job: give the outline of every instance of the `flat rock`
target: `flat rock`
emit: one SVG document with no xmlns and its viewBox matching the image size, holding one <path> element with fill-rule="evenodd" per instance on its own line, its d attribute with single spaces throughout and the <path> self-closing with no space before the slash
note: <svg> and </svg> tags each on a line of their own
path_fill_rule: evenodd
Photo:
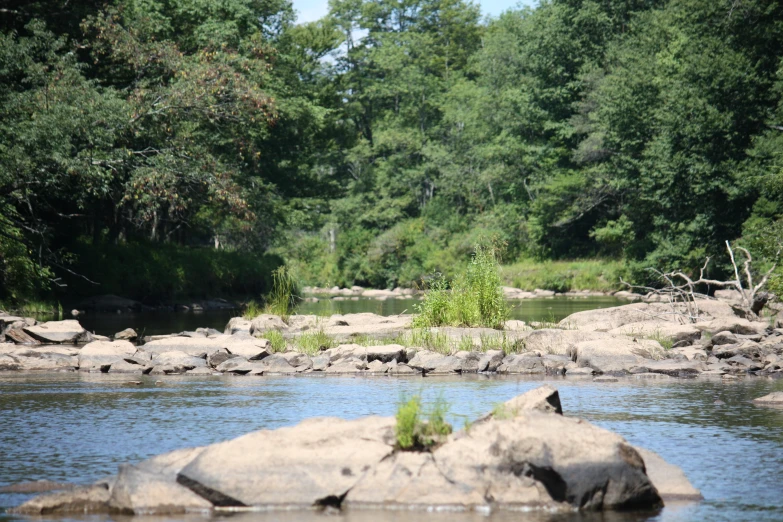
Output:
<svg viewBox="0 0 783 522">
<path fill-rule="evenodd" d="M 95 341 L 84 346 L 79 353 L 78 357 L 79 369 L 89 371 L 96 371 L 103 367 L 118 363 L 128 357 L 132 357 L 137 353 L 137 349 L 130 341 Z"/>
<path fill-rule="evenodd" d="M 207 361 L 203 358 L 193 356 L 181 351 L 171 351 L 159 354 L 152 358 L 151 363 L 156 366 L 160 365 L 164 365 L 173 367 L 177 373 L 182 373 L 197 368 L 207 368 Z"/>
<path fill-rule="evenodd" d="M 507 357 L 497 370 L 498 373 L 519 374 L 542 374 L 546 373 L 546 368 L 541 357 L 533 354 L 521 354 Z"/>
<path fill-rule="evenodd" d="M 501 407 L 496 409 L 496 411 L 485 415 L 481 420 L 486 420 L 496 417 L 495 413 L 500 413 L 503 418 L 515 417 L 526 411 L 538 411 L 544 413 L 562 414 L 563 413 L 558 390 L 549 385 L 543 385 L 511 399 L 503 403 Z"/>
<path fill-rule="evenodd" d="M 74 370 L 79 367 L 79 360 L 74 356 L 67 354 L 44 351 L 46 349 L 20 348 L 8 354 L 20 364 L 19 370 L 32 371 L 46 371 L 69 370 Z"/>
<path fill-rule="evenodd" d="M 389 418 L 369 417 L 353 421 L 325 418 L 307 420 L 294 427 L 254 432 L 230 441 L 209 446 L 179 473 L 177 481 L 219 506 L 252 506 L 309 507 L 343 497 L 370 468 L 392 453 L 394 441 L 394 420 Z"/>
<path fill-rule="evenodd" d="M 783 392 L 773 392 L 769 394 L 755 399 L 752 402 L 759 404 L 776 404 L 783 405 Z"/>
<path fill-rule="evenodd" d="M 50 321 L 33 326 L 22 328 L 25 332 L 34 338 L 42 342 L 55 344 L 60 343 L 65 343 L 74 344 L 82 341 L 87 338 L 88 332 L 75 320 L 64 320 L 62 321 Z"/>
<path fill-rule="evenodd" d="M 652 338 L 656 340 L 660 340 L 664 339 L 677 343 L 685 342 L 691 344 L 696 341 L 701 337 L 701 331 L 693 326 L 660 321 L 647 321 L 643 322 L 629 323 L 617 328 L 610 330 L 608 333 L 616 335 L 625 335 L 638 338 Z"/>
<path fill-rule="evenodd" d="M 598 341 L 587 341 L 579 343 L 574 347 L 570 356 L 580 366 L 588 366 L 601 373 L 628 373 L 632 368 L 644 366 L 654 358 L 662 357 L 664 351 L 662 347 L 657 341 L 647 340 L 634 340 L 623 337 Z"/>
<path fill-rule="evenodd" d="M 249 336 L 252 328 L 252 322 L 242 317 L 234 317 L 229 320 L 225 329 L 224 333 L 228 335 L 233 335 L 237 333 L 247 333 Z"/>
<path fill-rule="evenodd" d="M 645 363 L 644 367 L 648 372 L 665 374 L 674 377 L 694 376 L 708 369 L 706 363 L 698 361 L 691 361 L 683 360 L 679 361 L 671 360 L 662 360 L 660 361 L 650 361 Z"/>
<path fill-rule="evenodd" d="M 427 372 L 434 370 L 441 362 L 445 360 L 447 356 L 426 350 L 421 350 L 416 353 L 414 357 L 408 361 L 407 365 L 412 368 Z"/>
<path fill-rule="evenodd" d="M 692 485 L 685 475 L 681 468 L 667 462 L 656 453 L 646 449 L 635 446 L 634 447 L 644 461 L 647 475 L 650 479 L 661 497 L 664 501 L 671 500 L 699 500 L 703 499 L 701 492 Z"/>
<path fill-rule="evenodd" d="M 104 486 L 94 486 L 79 487 L 66 491 L 57 492 L 35 497 L 16 508 L 9 510 L 12 514 L 35 515 L 54 515 L 88 513 L 105 513 L 109 511 L 108 502 L 110 495 L 109 490 Z"/>
<path fill-rule="evenodd" d="M 252 319 L 249 333 L 254 336 L 262 336 L 265 331 L 274 330 L 282 331 L 287 329 L 288 325 L 284 322 L 280 316 L 268 314 L 262 314 Z"/>
<path fill-rule="evenodd" d="M 568 355 L 577 343 L 589 341 L 608 339 L 613 337 L 609 334 L 604 332 L 573 330 L 568 330 L 551 328 L 549 329 L 540 329 L 522 333 L 520 338 L 526 351 L 538 351 L 545 353 L 564 355 Z"/>
</svg>

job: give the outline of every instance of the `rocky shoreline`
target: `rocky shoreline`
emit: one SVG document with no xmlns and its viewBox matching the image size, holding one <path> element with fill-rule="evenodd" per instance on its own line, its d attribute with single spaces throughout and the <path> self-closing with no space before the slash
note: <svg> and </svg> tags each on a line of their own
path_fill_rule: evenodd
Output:
<svg viewBox="0 0 783 522">
<path fill-rule="evenodd" d="M 321 373 L 335 375 L 355 374 L 399 376 L 486 373 L 601 377 L 604 381 L 623 376 L 641 379 L 662 379 L 710 376 L 729 379 L 747 376 L 783 377 L 783 329 L 777 324 L 738 317 L 730 303 L 718 300 L 699 301 L 699 321 L 684 323 L 676 306 L 664 303 L 639 303 L 575 313 L 554 325 L 528 325 L 521 321 L 508 321 L 504 330 L 477 328 L 456 328 L 410 329 L 411 315 L 385 317 L 367 313 L 330 316 L 295 315 L 285 318 L 265 314 L 250 320 L 239 317 L 231 319 L 223 332 L 207 329 L 141 338 L 132 329 L 117 333 L 112 339 L 91 334 L 75 320 L 40 322 L 0 313 L 0 332 L 5 343 L 0 343 L 0 371 L 82 371 L 112 373 L 165 375 L 174 374 L 203 375 L 221 374 L 254 375 Z"/>
<path fill-rule="evenodd" d="M 397 421 L 393 418 L 369 417 L 349 421 L 335 418 L 312 418 L 295 426 L 250 433 L 235 439 L 203 447 L 177 450 L 134 464 L 120 465 L 118 474 L 88 486 L 54 485 L 59 491 L 38 496 L 11 511 L 17 514 L 44 515 L 112 513 L 134 515 L 167 515 L 190 512 L 295 509 L 338 511 L 370 508 L 477 511 L 487 513 L 498 510 L 546 510 L 550 512 L 617 510 L 656 510 L 669 500 L 699 501 L 702 497 L 680 470 L 652 452 L 632 446 L 620 436 L 580 419 L 563 417 L 558 390 L 545 385 L 514 398 L 461 431 L 440 437 L 429 446 L 406 450 L 399 447 Z"/>
</svg>

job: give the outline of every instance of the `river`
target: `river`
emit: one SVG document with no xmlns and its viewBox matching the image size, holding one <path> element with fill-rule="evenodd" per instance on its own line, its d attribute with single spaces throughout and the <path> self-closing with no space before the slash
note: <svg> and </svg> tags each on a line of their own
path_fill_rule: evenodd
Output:
<svg viewBox="0 0 783 522">
<path fill-rule="evenodd" d="M 457 428 L 499 403 L 541 384 L 541 378 L 471 376 L 442 378 L 334 377 L 201 377 L 167 376 L 157 385 L 155 377 L 142 377 L 142 386 L 127 384 L 128 376 L 84 373 L 34 374 L 0 373 L 0 448 L 0 485 L 42 479 L 87 483 L 116 472 L 117 465 L 179 448 L 202 445 L 224 440 L 255 430 L 291 425 L 313 416 L 359 417 L 372 414 L 393 415 L 401 396 L 419 393 L 426 402 L 442 396 L 451 406 L 450 420 Z M 783 388 L 783 380 L 750 378 L 734 381 L 699 379 L 651 383 L 626 377 L 615 383 L 596 383 L 589 379 L 545 379 L 559 389 L 565 414 L 580 417 L 624 435 L 630 442 L 653 450 L 681 467 L 706 498 L 703 502 L 669 506 L 654 514 L 631 513 L 557 516 L 541 513 L 501 513 L 489 517 L 496 522 L 509 520 L 694 521 L 783 520 L 783 410 L 753 406 L 751 399 Z M 344 522 L 479 521 L 487 518 L 476 514 L 444 515 L 402 512 L 381 513 L 374 512 L 344 515 Z M 249 522 L 321 520 L 321 516 L 308 513 L 255 513 L 232 517 L 234 522 Z M 20 494 L 0 494 L 0 508 L 16 505 L 28 497 Z M 103 522 L 121 517 L 90 517 L 84 520 Z M 3 522 L 20 519 L 0 514 Z M 184 520 L 184 517 L 168 517 L 164 520 Z"/>
</svg>

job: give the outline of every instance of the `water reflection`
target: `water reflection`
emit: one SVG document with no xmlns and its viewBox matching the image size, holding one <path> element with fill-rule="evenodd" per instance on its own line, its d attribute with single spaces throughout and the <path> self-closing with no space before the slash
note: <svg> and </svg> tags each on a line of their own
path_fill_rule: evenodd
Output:
<svg viewBox="0 0 783 522">
<path fill-rule="evenodd" d="M 542 383 L 541 379 L 483 376 L 415 378 L 354 377 L 200 377 L 168 376 L 162 379 L 144 376 L 141 385 L 128 384 L 128 376 L 79 373 L 47 374 L 8 374 L 0 374 L 0 444 L 4 454 L 0 462 L 0 485 L 40 479 L 86 483 L 115 472 L 118 463 L 138 461 L 161 452 L 225 440 L 253 430 L 290 425 L 308 417 L 330 415 L 349 419 L 371 414 L 392 415 L 402 394 L 421 393 L 426 404 L 442 395 L 452 406 L 450 421 L 458 428 L 495 405 Z M 666 508 L 659 514 L 626 514 L 596 515 L 588 520 L 783 520 L 780 502 L 783 480 L 783 410 L 753 406 L 750 399 L 783 389 L 783 381 L 748 379 L 730 383 L 705 379 L 656 382 L 622 379 L 613 384 L 561 378 L 547 380 L 560 389 L 565 414 L 582 417 L 622 434 L 633 443 L 653 450 L 682 468 L 707 499 L 701 504 Z M 349 520 L 419 520 L 421 513 L 369 513 L 352 514 L 339 518 Z M 270 520 L 308 520 L 316 515 L 297 513 L 253 514 L 230 517 Z M 491 520 L 573 520 L 541 514 L 494 514 Z M 0 494 L 0 507 L 22 502 L 24 495 Z M 486 519 L 480 515 L 450 514 L 450 521 Z"/>
</svg>

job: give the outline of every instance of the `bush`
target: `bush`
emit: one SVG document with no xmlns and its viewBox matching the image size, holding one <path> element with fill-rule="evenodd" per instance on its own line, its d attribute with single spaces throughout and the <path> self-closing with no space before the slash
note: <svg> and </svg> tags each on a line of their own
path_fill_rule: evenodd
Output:
<svg viewBox="0 0 783 522">
<path fill-rule="evenodd" d="M 436 399 L 425 420 L 421 419 L 423 415 L 420 396 L 416 395 L 408 399 L 403 399 L 400 404 L 396 416 L 396 424 L 395 431 L 398 447 L 403 450 L 420 450 L 430 448 L 442 442 L 452 431 L 452 427 L 445 420 L 449 410 L 449 404 L 441 397 Z"/>
<path fill-rule="evenodd" d="M 451 291 L 446 290 L 448 286 L 442 278 L 435 281 L 425 296 L 424 302 L 416 307 L 419 315 L 414 318 L 413 326 L 424 328 L 448 325 L 454 326 L 502 328 L 508 316 L 509 310 L 503 294 L 495 248 L 477 245 L 473 257 L 466 270 L 451 283 Z"/>
</svg>

